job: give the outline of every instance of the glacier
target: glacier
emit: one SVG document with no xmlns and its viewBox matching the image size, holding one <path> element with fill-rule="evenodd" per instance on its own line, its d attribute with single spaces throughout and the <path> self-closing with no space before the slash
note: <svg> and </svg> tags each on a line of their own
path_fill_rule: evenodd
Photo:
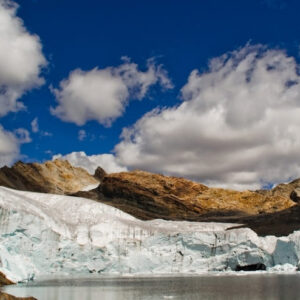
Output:
<svg viewBox="0 0 300 300">
<path fill-rule="evenodd" d="M 19 191 L 0 186 L 0 271 L 10 279 L 16 282 L 41 278 L 45 276 L 84 275 L 92 273 L 112 275 L 129 275 L 202 273 L 213 271 L 234 271 L 236 267 L 262 263 L 271 271 L 298 270 L 300 252 L 300 231 L 295 232 L 286 237 L 278 237 L 272 236 L 260 237 L 253 231 L 248 228 L 230 229 L 238 224 L 155 220 L 149 221 L 142 221 L 113 207 L 84 198 Z"/>
</svg>

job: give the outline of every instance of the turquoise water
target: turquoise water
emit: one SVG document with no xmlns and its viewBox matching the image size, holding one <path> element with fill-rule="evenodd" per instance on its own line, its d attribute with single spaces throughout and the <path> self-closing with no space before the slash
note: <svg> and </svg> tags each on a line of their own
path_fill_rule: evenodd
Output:
<svg viewBox="0 0 300 300">
<path fill-rule="evenodd" d="M 269 274 L 265 273 L 251 274 L 240 274 L 238 275 L 214 275 L 171 277 L 134 277 L 136 278 L 124 277 L 119 278 L 115 277 L 104 278 L 100 277 L 95 278 L 51 279 L 34 282 L 25 285 L 9 286 L 4 289 L 5 292 L 18 296 L 33 296 L 40 300 L 93 300 L 97 299 L 106 300 L 128 300 L 145 299 L 149 300 L 168 299 L 182 299 L 186 300 L 203 299 L 228 299 L 232 300 L 255 299 L 267 300 L 278 299 L 300 299 L 300 274 Z"/>
</svg>

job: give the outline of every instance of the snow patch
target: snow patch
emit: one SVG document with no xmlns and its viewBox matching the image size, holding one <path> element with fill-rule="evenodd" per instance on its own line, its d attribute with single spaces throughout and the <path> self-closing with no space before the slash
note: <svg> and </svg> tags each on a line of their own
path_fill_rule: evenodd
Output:
<svg viewBox="0 0 300 300">
<path fill-rule="evenodd" d="M 99 183 L 95 184 L 92 184 L 88 185 L 81 189 L 81 191 L 89 191 L 95 189 L 99 186 Z"/>
</svg>

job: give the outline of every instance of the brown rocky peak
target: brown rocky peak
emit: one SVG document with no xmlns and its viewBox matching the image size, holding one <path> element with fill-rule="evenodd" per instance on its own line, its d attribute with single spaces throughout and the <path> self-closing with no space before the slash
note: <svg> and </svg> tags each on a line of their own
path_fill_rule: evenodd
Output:
<svg viewBox="0 0 300 300">
<path fill-rule="evenodd" d="M 103 179 L 107 174 L 105 170 L 99 166 L 100 167 L 97 167 L 96 171 L 95 169 L 94 177 L 101 182 Z"/>
<path fill-rule="evenodd" d="M 0 185 L 16 189 L 30 191 L 63 194 L 68 194 L 77 192 L 86 186 L 99 183 L 99 181 L 82 168 L 74 167 L 67 161 L 63 160 L 55 160 L 53 161 L 48 161 L 44 163 L 24 163 L 19 161 L 10 168 L 4 167 L 0 169 Z"/>
</svg>

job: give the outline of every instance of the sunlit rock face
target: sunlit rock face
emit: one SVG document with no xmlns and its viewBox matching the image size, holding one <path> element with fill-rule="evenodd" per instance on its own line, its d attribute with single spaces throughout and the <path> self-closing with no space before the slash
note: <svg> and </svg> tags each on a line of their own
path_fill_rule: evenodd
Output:
<svg viewBox="0 0 300 300">
<path fill-rule="evenodd" d="M 82 275 L 90 273 L 111 274 L 142 274 L 183 273 L 199 273 L 209 271 L 223 271 L 236 270 L 237 266 L 243 266 L 261 263 L 269 269 L 273 267 L 280 268 L 297 268 L 300 252 L 300 232 L 296 232 L 287 237 L 279 238 L 272 236 L 263 238 L 259 237 L 251 230 L 246 228 L 227 230 L 233 224 L 162 221 L 164 220 L 141 221 L 115 208 L 82 198 L 16 191 L 0 187 L 0 205 L 1 209 L 0 220 L 0 254 L 1 264 L 0 271 L 6 275 L 9 280 L 18 281 L 38 278 L 44 275 L 60 275 L 71 274 Z"/>
<path fill-rule="evenodd" d="M 4 167 L 0 169 L 0 185 L 19 190 L 41 192 L 59 194 L 65 194 L 74 193 L 83 189 L 89 186 L 98 186 L 99 181 L 82 168 L 74 167 L 67 161 L 61 160 L 56 160 L 52 161 L 48 161 L 44 163 L 28 163 L 18 162 L 10 168 Z"/>
<path fill-rule="evenodd" d="M 125 172 L 109 174 L 104 177 L 98 191 L 101 193 L 99 201 L 103 195 L 109 199 L 108 203 L 129 213 L 141 219 L 145 220 L 159 218 L 171 220 L 196 220 L 201 216 L 206 215 L 219 217 L 226 216 L 235 216 L 256 215 L 262 213 L 271 213 L 289 208 L 296 204 L 288 196 L 278 194 L 274 195 L 251 191 L 245 191 L 241 192 L 227 189 L 213 188 L 183 178 L 173 177 L 141 171 L 133 171 L 129 172 Z"/>
</svg>

